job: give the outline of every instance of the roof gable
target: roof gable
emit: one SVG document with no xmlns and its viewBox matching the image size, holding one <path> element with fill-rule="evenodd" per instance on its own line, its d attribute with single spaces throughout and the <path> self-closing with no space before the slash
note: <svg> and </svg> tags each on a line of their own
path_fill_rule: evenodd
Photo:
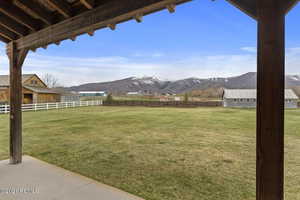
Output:
<svg viewBox="0 0 300 200">
<path fill-rule="evenodd" d="M 46 88 L 48 87 L 36 74 L 32 74 L 34 75 L 30 76 L 27 78 L 23 80 L 23 85 L 36 87 L 42 87 Z M 38 81 L 38 86 L 36 84 L 32 85 L 31 81 L 33 80 Z"/>
</svg>

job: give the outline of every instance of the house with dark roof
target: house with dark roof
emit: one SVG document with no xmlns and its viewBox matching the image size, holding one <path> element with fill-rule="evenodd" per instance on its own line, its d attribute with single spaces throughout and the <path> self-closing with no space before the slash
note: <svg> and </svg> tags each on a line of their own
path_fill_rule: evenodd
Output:
<svg viewBox="0 0 300 200">
<path fill-rule="evenodd" d="M 257 91 L 254 89 L 225 89 L 223 93 L 223 106 L 226 107 L 250 108 L 255 108 L 257 100 L 256 101 Z M 297 108 L 298 106 L 298 101 L 299 99 L 292 89 L 285 89 L 285 108 Z"/>
<path fill-rule="evenodd" d="M 22 100 L 24 104 L 39 103 L 57 102 L 60 101 L 60 93 L 52 89 L 48 88 L 48 86 L 35 74 L 25 74 L 23 75 L 22 76 L 22 83 L 23 87 L 22 94 Z M 7 75 L 0 75 L 0 104 L 4 104 L 9 103 L 9 97 L 10 85 L 9 76 Z"/>
</svg>

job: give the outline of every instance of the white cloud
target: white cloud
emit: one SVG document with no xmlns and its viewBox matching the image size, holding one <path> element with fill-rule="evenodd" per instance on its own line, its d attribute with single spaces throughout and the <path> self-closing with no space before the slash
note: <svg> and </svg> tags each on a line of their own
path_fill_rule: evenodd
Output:
<svg viewBox="0 0 300 200">
<path fill-rule="evenodd" d="M 256 53 L 257 51 L 257 47 L 242 47 L 241 50 L 252 53 Z"/>
<path fill-rule="evenodd" d="M 42 76 L 43 74 L 48 73 L 55 75 L 60 81 L 60 83 L 66 86 L 76 85 L 84 83 L 109 81 L 134 76 L 155 76 L 164 79 L 172 80 L 190 77 L 197 77 L 201 78 L 214 77 L 223 77 L 234 76 L 251 71 L 256 71 L 256 55 L 252 53 L 245 53 L 230 55 L 216 55 L 210 56 L 196 55 L 185 57 L 169 57 L 165 56 L 154 59 L 142 59 L 135 57 L 103 57 L 83 58 L 69 57 L 47 56 L 41 55 L 37 53 L 30 53 L 24 64 L 23 73 L 36 73 Z M 300 62 L 300 48 L 289 48 L 287 51 L 287 73 L 292 74 L 299 74 L 300 70 L 299 66 Z M 8 61 L 4 51 L 1 51 L 0 58 L 0 74 L 8 74 Z"/>
<path fill-rule="evenodd" d="M 165 56 L 165 54 L 161 52 L 148 53 L 142 52 L 136 52 L 132 54 L 133 57 L 146 58 L 160 58 L 164 56 Z"/>
</svg>

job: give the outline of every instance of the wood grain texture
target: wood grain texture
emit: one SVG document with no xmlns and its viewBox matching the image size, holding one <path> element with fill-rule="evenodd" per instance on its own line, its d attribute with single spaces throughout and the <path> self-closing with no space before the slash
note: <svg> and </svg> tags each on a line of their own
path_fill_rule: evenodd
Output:
<svg viewBox="0 0 300 200">
<path fill-rule="evenodd" d="M 26 50 L 18 51 L 14 42 L 9 42 L 7 52 L 9 57 L 10 71 L 10 164 L 18 164 L 22 162 L 22 114 L 21 110 L 22 100 L 22 63 L 23 63 L 28 51 Z"/>
<path fill-rule="evenodd" d="M 257 0 L 258 10 L 258 46 L 257 91 L 257 179 L 257 200 L 283 200 L 284 166 L 284 99 L 285 77 L 285 11 L 284 6 L 285 0 Z"/>
</svg>

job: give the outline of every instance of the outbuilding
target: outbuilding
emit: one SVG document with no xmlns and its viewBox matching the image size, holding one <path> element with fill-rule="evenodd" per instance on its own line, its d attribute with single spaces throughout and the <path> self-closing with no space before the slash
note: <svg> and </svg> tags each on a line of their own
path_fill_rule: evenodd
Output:
<svg viewBox="0 0 300 200">
<path fill-rule="evenodd" d="M 106 97 L 107 95 L 108 94 L 104 91 L 82 91 L 78 92 L 81 98 L 82 97 Z"/>
<path fill-rule="evenodd" d="M 48 87 L 36 74 L 23 74 L 22 77 L 22 104 L 43 103 L 56 102 L 60 101 L 60 94 L 53 89 L 49 88 Z M 10 87 L 10 83 L 9 76 L 7 75 L 0 75 L 0 104 L 9 104 Z"/>
<path fill-rule="evenodd" d="M 225 89 L 223 95 L 223 106 L 226 107 L 250 108 L 255 108 L 257 104 L 256 96 L 257 94 L 257 90 L 255 89 Z M 298 97 L 294 92 L 293 90 L 289 89 L 285 89 L 285 108 L 297 108 L 298 106 L 298 102 L 299 98 Z"/>
</svg>

